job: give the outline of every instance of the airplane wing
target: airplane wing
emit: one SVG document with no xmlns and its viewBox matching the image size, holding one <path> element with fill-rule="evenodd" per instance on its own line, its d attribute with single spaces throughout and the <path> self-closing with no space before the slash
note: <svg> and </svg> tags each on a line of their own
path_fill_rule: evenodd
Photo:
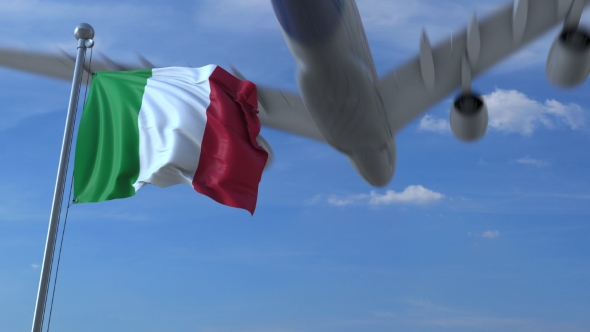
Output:
<svg viewBox="0 0 590 332">
<path fill-rule="evenodd" d="M 258 94 L 259 102 L 262 107 L 259 107 L 259 117 L 262 124 L 266 126 L 324 142 L 325 140 L 303 103 L 302 99 L 298 94 L 258 86 Z"/>
<path fill-rule="evenodd" d="M 300 96 L 293 93 L 258 86 L 258 93 L 261 106 L 259 116 L 262 124 L 266 126 L 317 140 L 325 141 L 304 105 Z M 0 66 L 11 68 L 60 79 L 72 80 L 75 62 L 75 57 L 64 52 L 60 54 L 39 53 L 29 51 L 0 48 Z M 83 82 L 86 81 L 87 74 L 94 71 L 115 70 L 130 70 L 155 67 L 147 60 L 139 55 L 140 65 L 131 65 L 118 63 L 101 54 L 95 55 L 90 68 L 85 64 Z"/>
<path fill-rule="evenodd" d="M 422 41 L 420 54 L 382 78 L 379 85 L 379 91 L 385 107 L 392 132 L 397 133 L 407 124 L 461 86 L 462 69 L 462 59 L 470 47 L 469 53 L 472 77 L 479 75 L 526 44 L 532 41 L 567 19 L 569 9 L 578 10 L 580 16 L 583 9 L 590 1 L 554 0 L 515 0 L 513 4 L 509 4 L 490 16 L 485 18 L 481 22 L 477 22 L 474 16 L 467 29 L 454 35 L 449 39 L 431 48 L 428 42 Z M 571 6 L 581 6 L 575 9 Z"/>
<path fill-rule="evenodd" d="M 0 66 L 29 72 L 66 80 L 72 80 L 75 61 L 75 56 L 62 51 L 61 54 L 40 53 L 23 50 L 0 48 Z M 97 58 L 95 53 L 90 69 L 85 63 L 83 81 L 86 81 L 86 75 L 94 71 L 117 70 L 129 70 L 145 68 L 148 63 L 147 60 L 140 58 L 145 66 L 129 65 L 121 65 L 114 62 L 102 54 L 98 54 Z"/>
</svg>

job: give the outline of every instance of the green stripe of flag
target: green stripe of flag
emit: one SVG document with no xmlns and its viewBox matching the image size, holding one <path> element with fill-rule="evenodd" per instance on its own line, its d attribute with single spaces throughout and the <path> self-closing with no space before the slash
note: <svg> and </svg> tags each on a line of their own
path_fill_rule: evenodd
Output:
<svg viewBox="0 0 590 332">
<path fill-rule="evenodd" d="M 110 199 L 130 197 L 135 194 L 134 184 L 138 178 L 140 169 L 138 115 L 141 108 L 142 100 L 147 81 L 152 75 L 152 69 L 124 72 L 99 72 L 93 78 L 89 94 L 80 123 L 76 145 L 74 172 L 74 195 L 78 203 L 103 201 Z"/>
</svg>

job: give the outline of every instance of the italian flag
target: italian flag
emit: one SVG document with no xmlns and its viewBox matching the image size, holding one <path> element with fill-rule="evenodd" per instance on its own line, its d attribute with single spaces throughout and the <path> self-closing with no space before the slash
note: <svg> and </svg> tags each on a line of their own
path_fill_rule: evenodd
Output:
<svg viewBox="0 0 590 332">
<path fill-rule="evenodd" d="M 77 203 L 102 201 L 133 196 L 141 188 L 149 183 L 161 188 L 184 183 L 193 186 L 195 190 L 225 205 L 246 209 L 253 214 L 256 205 L 258 185 L 269 154 L 256 142 L 261 126 L 258 118 L 256 86 L 251 82 L 239 80 L 218 66 L 211 65 L 200 68 L 175 67 L 119 72 L 99 72 L 94 76 L 80 123 L 76 144 L 74 174 L 74 196 Z"/>
</svg>

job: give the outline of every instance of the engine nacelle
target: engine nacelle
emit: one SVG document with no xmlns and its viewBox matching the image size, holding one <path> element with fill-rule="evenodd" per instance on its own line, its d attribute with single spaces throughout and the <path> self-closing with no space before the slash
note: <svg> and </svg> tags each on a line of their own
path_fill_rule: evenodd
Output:
<svg viewBox="0 0 590 332">
<path fill-rule="evenodd" d="M 546 73 L 550 82 L 555 85 L 561 87 L 571 87 L 582 84 L 586 79 L 590 73 L 590 35 L 584 29 L 567 29 L 561 32 L 552 45 L 548 57 L 546 67 Z"/>
<path fill-rule="evenodd" d="M 471 142 L 479 139 L 486 133 L 488 122 L 488 113 L 487 108 L 483 100 L 480 96 L 470 93 L 466 94 L 464 93 L 455 100 L 451 108 L 450 121 L 451 130 L 456 138 L 462 141 Z"/>
</svg>

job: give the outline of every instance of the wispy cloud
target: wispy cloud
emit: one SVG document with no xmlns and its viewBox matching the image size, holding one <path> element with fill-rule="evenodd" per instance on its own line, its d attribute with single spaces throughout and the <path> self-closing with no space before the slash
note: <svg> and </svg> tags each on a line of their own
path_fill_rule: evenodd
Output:
<svg viewBox="0 0 590 332">
<path fill-rule="evenodd" d="M 389 190 L 382 194 L 376 191 L 372 191 L 368 194 L 349 195 L 345 196 L 331 195 L 327 196 L 326 202 L 331 205 L 338 206 L 344 206 L 356 204 L 375 206 L 398 204 L 426 204 L 438 202 L 443 199 L 445 195 L 426 188 L 421 185 L 410 185 L 400 192 Z M 322 196 L 316 196 L 308 201 L 319 202 Z"/>
<path fill-rule="evenodd" d="M 152 26 L 161 22 L 159 18 L 155 14 L 159 12 L 167 16 L 173 11 L 171 7 L 135 4 L 121 2 L 116 4 L 96 3 L 92 4 L 70 3 L 59 1 L 22 0 L 18 1 L 8 1 L 3 4 L 0 9 L 0 17 L 3 23 L 0 23 L 0 29 L 7 29 L 9 24 L 19 23 L 15 32 L 19 33 L 23 32 L 29 34 L 34 27 L 37 33 L 28 36 L 34 38 L 43 38 L 44 33 L 39 33 L 38 27 L 40 23 L 55 23 L 55 22 L 87 20 L 94 22 L 99 22 L 112 21 L 111 26 L 123 24 L 128 26 L 135 25 L 148 15 L 156 20 L 142 21 L 141 26 L 152 25 Z M 173 22 L 168 22 L 168 24 L 173 24 Z"/>
<path fill-rule="evenodd" d="M 322 200 L 322 195 L 317 195 L 309 199 L 305 200 L 305 204 L 308 205 L 312 205 L 317 203 Z"/>
<path fill-rule="evenodd" d="M 37 193 L 33 190 L 24 190 L 18 186 L 8 185 L 0 185 L 0 222 L 9 221 L 9 222 L 20 221 L 26 221 L 41 220 L 45 218 L 46 214 L 38 208 L 38 205 L 29 203 L 37 198 Z"/>
<path fill-rule="evenodd" d="M 411 326 L 427 326 L 446 329 L 459 328 L 479 329 L 483 328 L 495 330 L 512 330 L 517 327 L 534 330 L 541 323 L 524 318 L 498 317 L 483 315 L 472 310 L 467 310 L 434 303 L 428 300 L 422 299 L 404 299 L 400 301 L 404 304 L 405 309 L 398 311 L 381 310 L 372 312 L 373 316 L 385 322 L 396 323 Z"/>
<path fill-rule="evenodd" d="M 548 166 L 551 164 L 546 160 L 535 159 L 528 156 L 527 156 L 516 160 L 517 163 L 526 165 L 530 165 L 538 167 L 543 167 Z"/>
<path fill-rule="evenodd" d="M 6 109 L 4 111 L 0 116 L 0 132 L 20 125 L 25 119 L 61 110 L 64 108 L 64 104 L 60 105 L 52 101 L 40 107 L 38 101 L 23 100 L 18 106 Z"/>
<path fill-rule="evenodd" d="M 199 1 L 199 9 L 196 13 L 195 19 L 195 23 L 208 27 L 212 27 L 217 29 L 230 30 L 234 32 L 240 33 L 272 29 L 279 30 L 279 25 L 273 11 L 271 1 L 263 0 L 207 0 L 203 1 Z"/>
<path fill-rule="evenodd" d="M 449 38 L 451 34 L 466 25 L 471 14 L 472 6 L 465 6 L 452 1 L 440 1 L 436 3 L 421 0 L 406 2 L 383 0 L 361 0 L 357 1 L 366 31 L 369 39 L 377 40 L 390 43 L 406 51 L 418 51 L 419 39 L 422 29 L 426 28 L 431 40 L 435 44 L 440 40 Z"/>
<path fill-rule="evenodd" d="M 337 206 L 344 206 L 355 203 L 356 202 L 366 197 L 366 195 L 358 195 L 354 196 L 350 196 L 346 198 L 330 197 L 327 201 L 329 204 Z"/>
<path fill-rule="evenodd" d="M 542 103 L 530 98 L 523 93 L 515 90 L 497 89 L 491 93 L 483 96 L 488 107 L 489 117 L 489 129 L 506 133 L 514 133 L 529 137 L 539 128 L 555 129 L 564 126 L 572 130 L 577 130 L 586 127 L 586 112 L 580 105 L 573 103 L 565 104 L 553 99 L 549 99 Z M 430 115 L 426 115 L 421 119 L 418 130 L 442 133 L 448 130 L 448 120 L 434 117 Z"/>
<path fill-rule="evenodd" d="M 497 230 L 487 230 L 481 233 L 474 233 L 470 231 L 467 233 L 469 237 L 475 236 L 476 237 L 480 237 L 489 239 L 493 239 L 498 237 L 500 236 L 500 232 Z"/>
<path fill-rule="evenodd" d="M 457 309 L 442 305 L 432 303 L 432 301 L 424 299 L 406 298 L 401 301 L 410 306 L 420 308 L 430 312 L 449 313 L 459 313 L 462 311 Z"/>
<path fill-rule="evenodd" d="M 33 263 L 32 265 L 31 263 L 31 267 L 34 269 L 37 269 L 41 266 L 38 264 Z"/>
<path fill-rule="evenodd" d="M 486 230 L 488 231 L 484 231 L 481 235 L 481 237 L 485 238 L 492 239 L 496 238 L 500 236 L 500 232 L 497 230 Z"/>
<path fill-rule="evenodd" d="M 90 207 L 84 209 L 80 209 L 71 212 L 71 215 L 81 219 L 94 218 L 99 218 L 105 220 L 114 220 L 130 222 L 143 222 L 153 220 L 148 214 L 141 212 L 125 212 L 117 208 L 106 211 L 103 209 L 98 210 L 98 208 Z"/>
<path fill-rule="evenodd" d="M 450 131 L 450 126 L 448 121 L 440 118 L 436 118 L 431 115 L 425 115 L 420 121 L 418 129 L 420 131 L 427 131 L 439 133 L 445 133 Z"/>
<path fill-rule="evenodd" d="M 372 314 L 377 317 L 384 318 L 392 318 L 396 319 L 400 316 L 399 315 L 389 311 L 381 310 L 377 310 L 379 311 L 373 311 Z"/>
<path fill-rule="evenodd" d="M 495 0 L 451 1 L 441 0 L 436 2 L 419 0 L 406 2 L 383 0 L 357 0 L 358 5 L 369 40 L 384 44 L 395 50 L 390 53 L 388 59 L 397 58 L 401 60 L 408 57 L 418 55 L 420 33 L 425 29 L 433 45 L 449 38 L 453 34 L 464 31 L 473 13 L 476 12 L 480 20 L 488 16 L 499 8 L 505 6 L 507 2 Z M 533 67 L 543 68 L 547 57 L 547 50 L 557 34 L 555 32 L 535 41 L 508 58 L 500 65 L 492 69 L 504 72 L 512 72 Z M 374 55 L 381 57 L 384 51 L 379 49 Z M 588 19 L 583 17 L 581 22 L 588 22 Z"/>
</svg>

